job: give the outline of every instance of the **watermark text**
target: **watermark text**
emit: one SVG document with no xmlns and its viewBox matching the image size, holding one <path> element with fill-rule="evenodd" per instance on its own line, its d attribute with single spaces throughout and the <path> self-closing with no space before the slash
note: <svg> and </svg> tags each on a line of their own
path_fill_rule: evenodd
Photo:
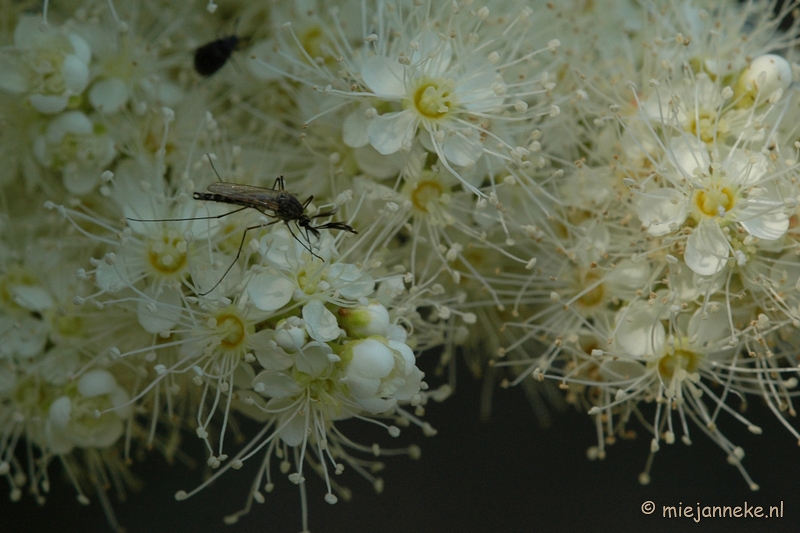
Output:
<svg viewBox="0 0 800 533">
<path fill-rule="evenodd" d="M 701 519 L 726 518 L 784 518 L 784 503 L 782 499 L 777 505 L 764 506 L 750 504 L 746 501 L 739 505 L 702 505 L 698 502 L 694 504 L 684 504 L 680 502 L 676 505 L 660 505 L 660 513 L 663 518 L 679 518 L 690 519 L 699 523 Z M 641 512 L 646 515 L 652 515 L 658 511 L 659 507 L 655 502 L 648 500 L 641 504 Z"/>
</svg>

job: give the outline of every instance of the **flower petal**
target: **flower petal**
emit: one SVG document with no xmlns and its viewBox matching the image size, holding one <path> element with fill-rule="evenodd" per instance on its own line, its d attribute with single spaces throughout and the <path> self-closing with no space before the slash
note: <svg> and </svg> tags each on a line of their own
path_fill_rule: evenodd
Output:
<svg viewBox="0 0 800 533">
<path fill-rule="evenodd" d="M 74 54 L 70 54 L 65 57 L 62 67 L 62 75 L 64 79 L 65 87 L 71 94 L 79 94 L 85 89 L 89 81 L 89 69 L 87 64 Z"/>
<path fill-rule="evenodd" d="M 331 348 L 326 344 L 313 341 L 305 346 L 296 356 L 296 368 L 301 372 L 316 377 L 323 375 L 327 370 L 331 368 L 331 360 L 329 356 L 332 352 Z"/>
<path fill-rule="evenodd" d="M 254 391 L 264 396 L 272 398 L 285 398 L 295 396 L 302 392 L 302 389 L 292 377 L 282 372 L 268 371 L 261 371 L 253 380 L 252 387 Z"/>
<path fill-rule="evenodd" d="M 788 230 L 790 221 L 784 210 L 784 205 L 777 196 L 771 197 L 767 195 L 748 198 L 746 208 L 736 212 L 737 218 L 742 226 L 752 235 L 757 238 L 770 241 L 780 239 Z"/>
<path fill-rule="evenodd" d="M 291 301 L 292 295 L 297 285 L 292 281 L 269 272 L 264 272 L 253 277 L 247 286 L 247 292 L 250 299 L 257 308 L 264 311 L 274 311 L 281 308 Z"/>
<path fill-rule="evenodd" d="M 165 287 L 164 286 L 158 294 L 152 287 L 145 290 L 144 293 L 152 298 L 149 302 L 144 299 L 140 300 L 138 304 L 138 321 L 143 328 L 150 333 L 158 333 L 172 328 L 177 324 L 182 312 L 182 306 L 181 297 L 178 291 Z"/>
<path fill-rule="evenodd" d="M 377 394 L 381 385 L 381 379 L 389 375 L 394 368 L 395 363 L 392 350 L 382 342 L 374 339 L 365 339 L 356 343 L 352 348 L 352 356 L 348 365 L 345 370 L 345 381 L 349 387 L 352 394 L 358 398 L 367 398 Z"/>
<path fill-rule="evenodd" d="M 298 414 L 291 412 L 281 417 L 279 424 L 282 428 L 279 431 L 280 438 L 289 446 L 298 446 L 302 444 L 307 432 L 306 422 L 304 417 Z M 294 415 L 294 417 L 286 423 L 287 418 Z"/>
<path fill-rule="evenodd" d="M 671 161 L 680 173 L 680 177 L 688 180 L 693 178 L 697 172 L 703 173 L 708 170 L 710 163 L 710 157 L 705 143 L 690 135 L 685 135 L 672 138 L 669 144 L 671 155 Z"/>
<path fill-rule="evenodd" d="M 641 198 L 638 209 L 638 216 L 650 235 L 659 236 L 665 235 L 679 228 L 685 221 L 687 217 L 687 198 L 676 189 L 664 188 L 644 194 Z"/>
<path fill-rule="evenodd" d="M 601 365 L 599 370 L 602 376 L 609 382 L 628 382 L 638 379 L 646 373 L 646 367 L 638 361 L 622 359 L 607 359 Z"/>
<path fill-rule="evenodd" d="M 7 287 L 13 298 L 14 303 L 28 310 L 40 312 L 50 308 L 54 306 L 54 302 L 49 292 L 40 286 L 24 285 L 14 285 Z"/>
<path fill-rule="evenodd" d="M 374 290 L 375 283 L 371 276 L 362 272 L 356 265 L 345 263 L 335 263 L 329 267 L 326 278 L 339 292 L 341 296 L 353 300 L 370 295 Z"/>
<path fill-rule="evenodd" d="M 118 388 L 118 386 L 112 374 L 105 370 L 97 369 L 88 372 L 81 377 L 77 384 L 78 391 L 85 397 L 93 397 L 108 394 Z"/>
<path fill-rule="evenodd" d="M 483 145 L 476 139 L 459 132 L 454 135 L 447 137 L 443 143 L 442 150 L 444 157 L 453 165 L 464 167 L 474 164 L 483 154 Z M 433 132 L 431 135 L 433 141 Z"/>
<path fill-rule="evenodd" d="M 727 182 L 736 185 L 745 187 L 757 184 L 768 171 L 768 161 L 766 157 L 759 153 L 746 153 L 741 150 L 734 150 L 729 156 L 726 161 L 725 166 Z"/>
<path fill-rule="evenodd" d="M 499 96 L 495 91 L 495 87 L 498 83 L 502 83 L 502 78 L 494 71 L 481 71 L 474 74 L 460 78 L 456 84 L 458 105 L 470 111 L 488 111 L 502 105 L 505 97 Z"/>
<path fill-rule="evenodd" d="M 638 301 L 630 306 L 619 311 L 617 315 L 617 326 L 614 338 L 615 345 L 626 355 L 632 357 L 644 357 L 662 354 L 666 335 L 658 310 L 654 309 L 641 301 Z"/>
<path fill-rule="evenodd" d="M 338 325 L 335 315 L 325 307 L 321 301 L 317 300 L 312 300 L 303 307 L 302 316 L 305 321 L 306 329 L 310 337 L 317 341 L 324 342 L 332 341 L 338 338 L 342 332 Z"/>
<path fill-rule="evenodd" d="M 48 414 L 49 416 L 49 420 L 56 428 L 64 428 L 69 423 L 72 407 L 72 403 L 69 397 L 65 396 L 61 396 L 51 403 Z"/>
<path fill-rule="evenodd" d="M 713 220 L 700 223 L 693 233 L 688 237 L 683 259 L 689 267 L 698 274 L 706 276 L 711 276 L 721 271 L 726 265 L 729 255 L 729 243 L 719 226 Z"/>
<path fill-rule="evenodd" d="M 386 179 L 397 175 L 403 167 L 405 159 L 405 155 L 397 152 L 389 155 L 383 155 L 378 152 L 368 144 L 367 145 L 356 149 L 353 152 L 358 167 L 365 173 L 377 179 Z"/>
<path fill-rule="evenodd" d="M 68 102 L 68 96 L 64 95 L 49 95 L 33 94 L 28 97 L 28 101 L 34 109 L 44 114 L 56 114 L 66 109 Z"/>
<path fill-rule="evenodd" d="M 382 155 L 394 154 L 403 148 L 410 148 L 417 129 L 417 118 L 411 110 L 389 113 L 373 118 L 368 128 L 369 143 Z"/>
<path fill-rule="evenodd" d="M 89 92 L 89 99 L 92 105 L 98 110 L 104 113 L 115 113 L 127 102 L 129 95 L 128 89 L 123 80 L 116 78 L 109 78 L 95 83 Z"/>
<path fill-rule="evenodd" d="M 404 69 L 403 65 L 384 56 L 376 56 L 366 58 L 361 69 L 362 78 L 369 89 L 378 97 L 392 99 L 398 99 L 404 97 L 406 93 L 404 81 Z"/>
<path fill-rule="evenodd" d="M 364 109 L 360 107 L 346 117 L 342 126 L 343 140 L 346 145 L 356 149 L 367 145 L 369 141 L 367 132 L 369 123 Z"/>
</svg>

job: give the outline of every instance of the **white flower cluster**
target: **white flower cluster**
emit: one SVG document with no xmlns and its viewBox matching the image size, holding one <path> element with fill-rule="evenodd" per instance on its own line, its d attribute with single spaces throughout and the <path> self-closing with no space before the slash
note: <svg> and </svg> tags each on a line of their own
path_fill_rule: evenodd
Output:
<svg viewBox="0 0 800 533">
<path fill-rule="evenodd" d="M 16 501 L 26 488 L 42 502 L 50 487 L 47 468 L 55 457 L 70 471 L 82 502 L 85 479 L 102 495 L 107 472 L 125 471 L 132 447 L 155 447 L 171 458 L 188 432 L 203 440 L 212 477 L 176 499 L 183 500 L 256 455 L 263 457 L 245 509 L 226 518 L 232 524 L 273 488 L 272 462 L 304 491 L 309 468 L 322 475 L 329 504 L 349 495 L 332 477 L 352 468 L 380 490 L 379 463 L 361 454 L 419 456 L 416 444 L 389 450 L 344 436 L 337 424 L 349 418 L 378 425 L 395 438 L 409 424 L 436 433 L 421 417 L 428 401 L 447 398 L 452 382 L 430 391 L 416 358 L 438 347 L 440 368 L 462 353 L 474 374 L 501 372 L 534 395 L 553 382 L 594 419 L 600 440 L 589 456 L 603 458 L 606 445 L 627 432 L 629 419 L 651 417 L 651 453 L 677 436 L 690 445 L 691 422 L 716 442 L 756 489 L 742 465 L 743 452 L 717 426 L 724 413 L 760 432 L 730 401 L 760 396 L 800 441 L 784 414 L 795 415 L 800 318 L 800 174 L 794 26 L 784 32 L 777 27 L 794 3 L 773 16 L 770 1 L 715 3 L 702 0 L 582 2 L 383 0 L 322 0 L 171 7 L 162 2 L 89 0 L 52 6 L 44 17 L 4 3 L 0 58 L 0 183 L 6 192 L 0 214 L 0 467 Z M 240 418 L 259 428 L 245 445 L 225 441 Z"/>
<path fill-rule="evenodd" d="M 780 20 L 762 5 L 743 8 L 733 5 L 705 9 L 701 2 L 677 2 L 674 9 L 661 12 L 655 5 L 625 14 L 628 21 L 639 20 L 618 46 L 628 49 L 631 61 L 618 62 L 600 52 L 586 59 L 609 67 L 606 73 L 587 71 L 576 83 L 583 96 L 573 104 L 582 121 L 581 141 L 572 165 L 560 165 L 558 181 L 545 189 L 555 200 L 531 220 L 532 252 L 538 259 L 533 275 L 524 280 L 508 275 L 506 281 L 522 288 L 514 303 L 516 338 L 499 353 L 510 360 L 494 364 L 524 369 L 513 381 L 557 379 L 569 400 L 595 417 L 599 438 L 589 457 L 604 457 L 606 445 L 627 432 L 631 416 L 652 416 L 651 455 L 679 434 L 686 445 L 691 444 L 691 420 L 727 453 L 729 462 L 738 468 L 753 490 L 759 488 L 742 467 L 743 450 L 726 438 L 717 425 L 722 414 L 730 415 L 758 434 L 761 430 L 729 404 L 730 398 L 758 397 L 766 401 L 796 439 L 800 434 L 782 414 L 794 415 L 800 309 L 796 306 L 797 234 L 800 166 L 795 138 L 798 93 L 792 87 L 795 77 L 786 38 L 775 30 Z M 648 483 L 652 456 L 639 480 Z M 624 21 L 600 18 L 606 24 L 621 28 Z M 748 41 L 749 24 L 760 29 Z M 600 24 L 590 31 L 603 35 Z"/>
</svg>

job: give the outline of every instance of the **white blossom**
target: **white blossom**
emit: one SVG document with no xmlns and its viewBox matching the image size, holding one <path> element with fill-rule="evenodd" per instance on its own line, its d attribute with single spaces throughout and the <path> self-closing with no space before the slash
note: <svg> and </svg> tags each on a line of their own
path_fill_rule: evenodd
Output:
<svg viewBox="0 0 800 533">
<path fill-rule="evenodd" d="M 14 32 L 14 49 L 0 56 L 0 68 L 4 73 L 0 82 L 0 89 L 17 94 L 25 95 L 27 101 L 38 111 L 45 114 L 56 114 L 65 110 L 70 103 L 71 99 L 79 96 L 89 84 L 90 76 L 89 64 L 91 59 L 92 51 L 87 42 L 77 34 L 66 29 L 49 26 L 42 28 L 40 17 L 32 15 L 21 17 Z"/>
</svg>

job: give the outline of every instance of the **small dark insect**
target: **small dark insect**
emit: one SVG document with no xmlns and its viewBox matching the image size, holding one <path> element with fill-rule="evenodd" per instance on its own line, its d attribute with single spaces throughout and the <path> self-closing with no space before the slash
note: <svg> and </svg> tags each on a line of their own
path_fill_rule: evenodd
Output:
<svg viewBox="0 0 800 533">
<path fill-rule="evenodd" d="M 200 47 L 195 51 L 194 58 L 194 66 L 196 71 L 201 75 L 205 77 L 209 77 L 221 69 L 230 58 L 234 51 L 238 50 L 246 42 L 234 34 L 215 40 Z"/>
<path fill-rule="evenodd" d="M 305 214 L 305 210 L 314 197 L 310 195 L 302 204 L 294 194 L 285 191 L 283 177 L 279 176 L 271 189 L 219 181 L 211 184 L 207 187 L 208 192 L 193 192 L 193 198 L 197 200 L 218 202 L 241 206 L 241 208 L 218 216 L 171 219 L 160 219 L 156 221 L 176 221 L 220 218 L 251 208 L 275 220 L 266 224 L 258 224 L 245 229 L 235 258 L 218 282 L 208 291 L 198 294 L 202 296 L 208 294 L 218 286 L 229 272 L 240 256 L 248 231 L 268 226 L 282 221 L 296 240 L 316 258 L 323 259 L 311 249 L 309 233 L 320 239 L 319 229 L 335 229 L 357 234 L 356 230 L 347 224 L 339 222 L 330 222 L 317 226 L 311 226 L 313 219 L 331 216 L 336 213 L 336 209 L 320 213 L 310 217 Z M 302 241 L 291 229 L 290 222 L 294 223 L 305 231 L 307 244 Z M 212 161 L 209 155 L 209 161 L 216 175 L 220 177 Z M 129 220 L 143 222 L 148 220 L 128 219 Z"/>
</svg>

